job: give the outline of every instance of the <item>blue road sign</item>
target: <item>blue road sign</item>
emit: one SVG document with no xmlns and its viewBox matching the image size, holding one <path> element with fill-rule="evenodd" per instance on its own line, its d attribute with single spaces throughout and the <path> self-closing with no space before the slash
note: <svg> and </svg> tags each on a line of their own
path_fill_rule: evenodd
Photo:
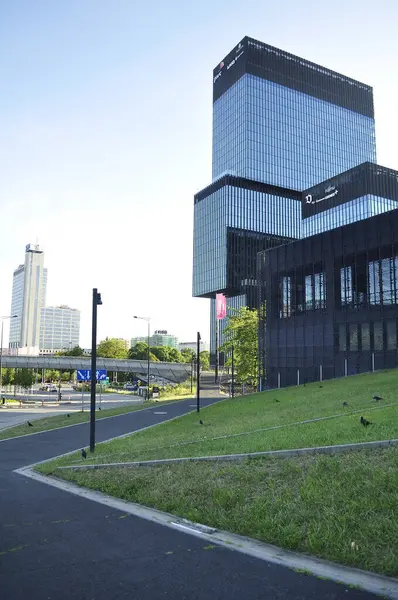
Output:
<svg viewBox="0 0 398 600">
<path fill-rule="evenodd" d="M 91 369 L 80 369 L 82 370 L 77 370 L 77 380 L 80 381 L 90 381 L 91 379 Z M 97 381 L 102 381 L 106 380 L 107 376 L 107 371 L 105 370 L 100 369 L 96 371 L 96 377 Z"/>
<path fill-rule="evenodd" d="M 91 370 L 83 369 L 79 370 L 77 370 L 77 380 L 80 381 L 89 381 L 91 378 Z"/>
</svg>

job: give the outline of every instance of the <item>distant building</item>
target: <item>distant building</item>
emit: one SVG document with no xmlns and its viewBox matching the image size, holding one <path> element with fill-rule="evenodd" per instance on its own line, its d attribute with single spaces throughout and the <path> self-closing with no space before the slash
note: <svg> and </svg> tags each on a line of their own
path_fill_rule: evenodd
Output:
<svg viewBox="0 0 398 600">
<path fill-rule="evenodd" d="M 150 347 L 169 346 L 167 347 L 177 348 L 178 344 L 178 338 L 173 335 L 168 333 L 167 330 L 156 330 L 152 336 L 150 336 Z M 138 337 L 131 338 L 131 347 L 133 347 L 138 343 L 143 341 L 146 345 L 148 341 L 147 336 L 142 336 Z"/>
<path fill-rule="evenodd" d="M 25 262 L 16 269 L 13 274 L 13 281 L 11 311 L 11 315 L 18 315 L 10 321 L 9 349 L 14 353 L 37 355 L 39 351 L 40 341 L 40 330 L 41 310 L 45 304 L 47 277 L 47 271 L 44 267 L 44 253 L 37 244 L 27 244 L 25 254 Z"/>
<path fill-rule="evenodd" d="M 80 331 L 80 311 L 76 309 L 63 305 L 56 307 L 42 307 L 41 312 L 40 343 L 40 353 L 47 354 L 63 350 L 69 350 L 79 345 Z"/>
<path fill-rule="evenodd" d="M 192 349 L 196 352 L 197 347 L 197 343 L 198 342 L 195 341 L 191 342 L 182 342 L 178 344 L 178 348 L 180 352 L 181 351 L 186 348 Z M 210 347 L 208 342 L 205 342 L 201 341 L 200 346 L 201 351 L 209 351 Z"/>
</svg>

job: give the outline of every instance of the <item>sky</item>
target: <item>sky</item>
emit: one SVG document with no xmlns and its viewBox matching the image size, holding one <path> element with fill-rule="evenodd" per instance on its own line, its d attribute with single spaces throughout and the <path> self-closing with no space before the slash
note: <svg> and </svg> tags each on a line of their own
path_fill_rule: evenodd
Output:
<svg viewBox="0 0 398 600">
<path fill-rule="evenodd" d="M 25 245 L 38 242 L 45 252 L 45 265 L 48 269 L 47 306 L 65 304 L 81 310 L 81 345 L 89 348 L 92 288 L 97 287 L 104 299 L 98 315 L 98 338 L 146 335 L 146 322 L 134 320 L 133 315 L 150 316 L 152 329 L 166 329 L 184 341 L 193 341 L 200 330 L 203 340 L 209 340 L 209 300 L 192 298 L 193 195 L 211 181 L 212 70 L 245 34 L 374 86 L 378 164 L 398 170 L 398 79 L 397 75 L 398 53 L 398 3 L 394 0 L 336 0 L 332 2 L 308 0 L 237 0 L 188 3 L 182 0 L 139 2 L 135 0 L 0 0 L 0 315 L 10 314 L 13 269 L 23 262 Z"/>
</svg>

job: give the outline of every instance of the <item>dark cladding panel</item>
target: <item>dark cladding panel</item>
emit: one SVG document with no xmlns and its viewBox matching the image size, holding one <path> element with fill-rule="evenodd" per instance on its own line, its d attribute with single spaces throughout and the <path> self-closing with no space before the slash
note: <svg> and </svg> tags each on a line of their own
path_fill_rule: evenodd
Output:
<svg viewBox="0 0 398 600">
<path fill-rule="evenodd" d="M 253 39 L 245 37 L 217 66 L 213 71 L 213 103 L 242 76 L 248 73 L 328 102 L 338 105 L 374 119 L 373 92 L 371 87 L 321 66 L 278 49 Z"/>
<path fill-rule="evenodd" d="M 246 64 L 247 56 L 247 40 L 248 39 L 244 38 L 217 66 L 213 71 L 213 102 L 215 101 L 240 78 L 243 74 L 247 72 Z"/>
<path fill-rule="evenodd" d="M 304 191 L 302 197 L 302 217 L 307 218 L 366 195 L 372 195 L 398 201 L 398 172 L 375 164 L 367 162 L 345 172 L 318 185 Z"/>
</svg>

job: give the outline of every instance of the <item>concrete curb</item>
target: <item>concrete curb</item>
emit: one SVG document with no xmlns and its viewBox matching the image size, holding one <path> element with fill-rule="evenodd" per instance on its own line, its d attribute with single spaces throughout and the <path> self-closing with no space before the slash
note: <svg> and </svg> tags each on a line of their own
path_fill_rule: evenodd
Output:
<svg viewBox="0 0 398 600">
<path fill-rule="evenodd" d="M 358 587 L 366 591 L 394 600 L 398 600 L 398 580 L 349 567 L 341 566 L 334 563 L 302 554 L 298 554 L 290 551 L 245 537 L 219 530 L 183 519 L 171 514 L 115 498 L 96 491 L 92 491 L 64 481 L 36 473 L 29 466 L 14 471 L 19 474 L 84 498 L 113 508 L 127 514 L 133 515 L 202 539 L 229 549 L 241 552 L 252 557 L 293 569 L 307 572 L 319 577 L 329 579 L 345 585 Z"/>
<path fill-rule="evenodd" d="M 287 458 L 310 454 L 333 454 L 363 449 L 367 449 L 380 448 L 398 445 L 398 439 L 367 442 L 330 446 L 284 450 L 269 451 L 241 454 L 220 455 L 210 456 L 187 457 L 142 461 L 111 463 L 105 463 L 86 465 L 74 465 L 57 467 L 57 470 L 74 469 L 91 469 L 112 468 L 129 467 L 152 466 L 159 466 L 167 464 L 179 463 L 197 461 L 239 461 L 251 458 L 264 457 L 272 457 Z"/>
</svg>

